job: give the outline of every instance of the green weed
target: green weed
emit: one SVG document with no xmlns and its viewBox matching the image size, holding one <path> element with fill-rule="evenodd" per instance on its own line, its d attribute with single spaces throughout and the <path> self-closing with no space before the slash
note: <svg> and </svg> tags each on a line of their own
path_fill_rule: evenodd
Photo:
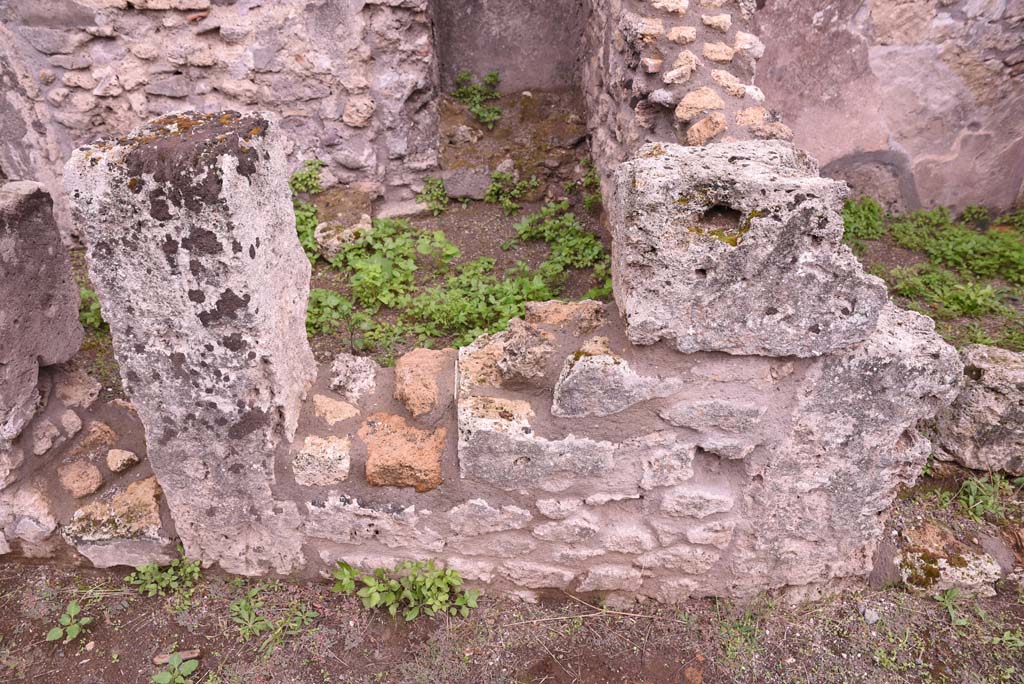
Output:
<svg viewBox="0 0 1024 684">
<path fill-rule="evenodd" d="M 307 335 L 311 337 L 317 334 L 329 334 L 337 330 L 344 323 L 352 319 L 353 311 L 353 303 L 341 294 L 328 290 L 316 288 L 311 289 L 307 311 L 306 325 Z"/>
<path fill-rule="evenodd" d="M 415 197 L 417 202 L 425 205 L 435 217 L 441 214 L 449 207 L 450 199 L 445 188 L 443 180 L 439 178 L 427 178 L 424 183 L 423 191 Z"/>
<path fill-rule="evenodd" d="M 539 182 L 535 176 L 528 180 L 516 181 L 513 174 L 494 171 L 492 175 L 491 183 L 485 194 L 484 201 L 488 203 L 500 205 L 507 215 L 511 216 L 522 208 L 517 202 L 529 192 L 539 187 Z"/>
<path fill-rule="evenodd" d="M 934 596 L 934 599 L 947 611 L 952 627 L 960 627 L 968 625 L 968 621 L 959 611 L 959 590 L 953 587 Z"/>
<path fill-rule="evenodd" d="M 291 602 L 277 618 L 273 619 L 264 614 L 264 602 L 258 597 L 263 590 L 272 586 L 262 584 L 247 591 L 245 596 L 231 603 L 229 607 L 231 619 L 238 629 L 240 640 L 244 642 L 263 636 L 258 649 L 259 653 L 268 656 L 288 638 L 300 635 L 304 629 L 310 625 L 319 617 L 319 613 L 313 610 L 306 604 L 296 601 Z"/>
<path fill-rule="evenodd" d="M 103 318 L 99 300 L 97 294 L 92 290 L 84 287 L 80 287 L 80 295 L 79 318 L 84 327 L 100 332 L 106 332 L 109 327 Z"/>
<path fill-rule="evenodd" d="M 988 516 L 1001 520 L 1006 518 L 1008 500 L 1012 498 L 1014 491 L 1014 487 L 1003 475 L 991 472 L 987 478 L 978 477 L 968 479 L 963 482 L 957 494 L 957 499 L 963 512 L 973 520 L 979 521 Z"/>
<path fill-rule="evenodd" d="M 324 165 L 323 162 L 317 159 L 304 160 L 301 168 L 293 174 L 289 181 L 289 185 L 293 193 L 302 193 L 315 194 L 322 191 L 320 180 L 320 172 Z"/>
<path fill-rule="evenodd" d="M 842 211 L 845 229 L 844 234 L 844 240 L 856 254 L 862 254 L 865 248 L 863 240 L 878 240 L 885 234 L 884 217 L 884 212 L 880 204 L 870 197 L 863 197 L 858 200 L 849 199 L 845 201 Z"/>
<path fill-rule="evenodd" d="M 303 166 L 289 180 L 289 185 L 293 193 L 293 207 L 296 223 L 296 229 L 300 243 L 307 257 L 311 263 L 315 263 L 319 256 L 319 250 L 315 237 L 315 229 L 319 222 L 317 208 L 314 204 L 304 201 L 297 195 L 301 193 L 314 194 L 321 192 L 320 173 L 324 162 L 314 159 L 303 162 Z"/>
<path fill-rule="evenodd" d="M 984 285 L 974 282 L 965 282 L 953 272 L 947 269 L 929 264 L 919 264 L 911 267 L 893 269 L 889 275 L 892 291 L 901 296 L 914 300 L 921 300 L 934 305 L 934 314 L 939 317 L 950 318 L 1002 313 L 1007 309 L 1001 302 L 999 294 L 992 285 Z"/>
<path fill-rule="evenodd" d="M 152 684 L 192 684 L 193 680 L 190 677 L 198 667 L 198 661 L 194 659 L 184 660 L 180 653 L 173 653 L 170 657 L 167 667 L 151 677 Z"/>
<path fill-rule="evenodd" d="M 188 610 L 196 586 L 201 576 L 200 562 L 190 560 L 184 556 L 183 548 L 178 546 L 180 557 L 174 560 L 167 566 L 159 566 L 155 562 L 136 567 L 135 571 L 126 577 L 125 582 L 137 587 L 139 593 L 149 597 L 171 595 L 174 609 L 180 612 Z"/>
<path fill-rule="evenodd" d="M 466 105 L 471 115 L 490 130 L 494 129 L 502 115 L 502 110 L 497 106 L 486 103 L 500 98 L 496 88 L 500 82 L 499 72 L 491 71 L 484 76 L 481 83 L 474 83 L 474 75 L 468 72 L 462 72 L 456 76 L 456 88 L 453 94 L 454 98 Z"/>
<path fill-rule="evenodd" d="M 92 617 L 81 616 L 81 605 L 76 601 L 71 601 L 60 616 L 58 620 L 58 625 L 50 629 L 46 635 L 46 641 L 55 641 L 63 638 L 63 643 L 67 644 L 78 638 L 93 621 Z"/>
<path fill-rule="evenodd" d="M 345 594 L 355 594 L 360 597 L 365 608 L 382 608 L 394 617 L 400 609 L 405 620 L 410 622 L 422 614 L 429 616 L 441 613 L 466 617 L 471 609 L 476 608 L 479 591 L 472 589 L 463 591 L 461 576 L 456 570 L 437 568 L 432 561 L 422 562 L 407 561 L 399 564 L 392 570 L 378 568 L 370 574 L 362 574 L 347 563 L 339 561 L 332 575 L 335 580 L 332 591 Z"/>
</svg>

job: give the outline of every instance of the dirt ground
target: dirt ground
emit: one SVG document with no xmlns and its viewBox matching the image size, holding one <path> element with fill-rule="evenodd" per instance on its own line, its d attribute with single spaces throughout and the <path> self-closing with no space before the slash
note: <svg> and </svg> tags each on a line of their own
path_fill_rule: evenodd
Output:
<svg viewBox="0 0 1024 684">
<path fill-rule="evenodd" d="M 745 604 L 697 598 L 671 608 L 650 603 L 603 608 L 599 598 L 552 594 L 535 604 L 485 594 L 469 618 L 422 618 L 408 625 L 380 611 L 365 610 L 356 598 L 331 593 L 328 581 L 303 584 L 238 578 L 206 572 L 186 610 L 176 611 L 170 598 L 145 598 L 123 581 L 129 570 L 96 570 L 22 561 L 0 562 L 0 681 L 93 684 L 146 683 L 159 669 L 152 658 L 175 651 L 199 650 L 194 684 L 360 683 L 429 684 L 710 684 L 779 682 L 1015 684 L 1024 683 L 1024 588 L 1007 580 L 999 581 L 995 598 L 963 598 L 957 602 L 957 621 L 931 596 L 915 596 L 877 576 L 873 585 L 798 605 L 765 595 Z M 887 537 L 905 525 L 925 519 L 940 521 L 968 541 L 999 534 L 1011 544 L 1017 566 L 1024 564 L 1021 541 L 1024 498 L 1018 489 L 1005 503 L 1007 516 L 999 520 L 972 520 L 953 504 L 938 503 L 936 492 L 955 493 L 967 472 L 944 467 L 901 496 L 891 515 Z M 231 618 L 230 604 L 258 585 L 265 605 L 261 612 L 273 620 L 296 603 L 318 612 L 318 617 L 269 653 L 260 653 L 260 638 L 244 641 Z M 77 600 L 95 621 L 85 635 L 69 644 L 45 641 L 45 635 L 70 600 Z"/>
</svg>

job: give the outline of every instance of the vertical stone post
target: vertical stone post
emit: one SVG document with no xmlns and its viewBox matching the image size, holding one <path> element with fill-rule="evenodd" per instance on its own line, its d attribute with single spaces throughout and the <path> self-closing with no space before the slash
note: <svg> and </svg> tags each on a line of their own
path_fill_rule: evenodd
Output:
<svg viewBox="0 0 1024 684">
<path fill-rule="evenodd" d="M 301 402 L 315 375 L 315 364 L 303 329 L 311 268 L 296 238 L 282 135 L 275 120 L 264 114 L 228 112 L 214 114 L 180 113 L 158 118 L 120 138 L 103 140 L 76 150 L 64 169 L 74 216 L 87 242 L 90 272 L 110 327 L 124 385 L 145 427 L 149 456 L 188 554 L 236 573 L 287 572 L 302 564 L 300 522 L 294 503 L 275 501 L 271 490 L 275 447 L 294 436 Z"/>
<path fill-rule="evenodd" d="M 11 471 L 21 459 L 11 444 L 35 413 L 40 401 L 37 385 L 39 367 L 66 361 L 79 349 L 83 334 L 78 318 L 79 299 L 70 268 L 70 262 L 53 217 L 51 198 L 39 183 L 28 181 L 16 181 L 0 185 L 0 490 L 7 481 Z"/>
</svg>

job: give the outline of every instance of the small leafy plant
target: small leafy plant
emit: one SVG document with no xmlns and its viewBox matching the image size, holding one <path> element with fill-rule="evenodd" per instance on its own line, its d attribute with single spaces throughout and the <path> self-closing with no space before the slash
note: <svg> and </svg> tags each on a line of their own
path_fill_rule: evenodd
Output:
<svg viewBox="0 0 1024 684">
<path fill-rule="evenodd" d="M 140 594 L 150 597 L 170 595 L 173 599 L 172 604 L 175 610 L 180 612 L 188 610 L 197 583 L 201 575 L 200 562 L 187 559 L 181 546 L 178 547 L 180 557 L 174 560 L 166 567 L 151 563 L 136 567 L 135 571 L 124 578 L 127 583 L 137 587 Z"/>
<path fill-rule="evenodd" d="M 959 590 L 953 587 L 934 596 L 935 600 L 947 611 L 952 626 L 956 627 L 967 626 L 968 620 L 961 615 L 958 608 L 959 602 Z"/>
<path fill-rule="evenodd" d="M 307 335 L 311 337 L 318 334 L 329 334 L 337 330 L 342 323 L 351 320 L 353 312 L 353 305 L 351 300 L 336 292 L 324 289 L 315 288 L 311 289 L 307 311 L 306 325 Z"/>
<path fill-rule="evenodd" d="M 315 237 L 315 229 L 319 222 L 318 215 L 318 210 L 315 205 L 300 198 L 300 194 L 316 194 L 322 191 L 320 180 L 320 172 L 324 165 L 322 161 L 314 159 L 304 161 L 302 166 L 289 180 L 289 185 L 293 193 L 293 209 L 295 214 L 296 228 L 300 243 L 310 262 L 315 263 L 319 256 L 319 249 Z"/>
<path fill-rule="evenodd" d="M 883 209 L 879 203 L 870 197 L 863 197 L 858 200 L 849 199 L 845 201 L 841 214 L 845 225 L 844 240 L 856 254 L 864 253 L 865 247 L 863 240 L 876 240 L 882 237 L 885 232 Z"/>
<path fill-rule="evenodd" d="M 170 657 L 167 667 L 151 677 L 152 684 L 192 684 L 193 680 L 190 677 L 198 667 L 198 661 L 194 659 L 185 660 L 180 653 L 174 652 Z"/>
<path fill-rule="evenodd" d="M 307 605 L 296 601 L 291 603 L 278 619 L 272 619 L 262 614 L 264 603 L 259 597 L 264 588 L 262 584 L 247 591 L 245 596 L 231 603 L 229 608 L 232 621 L 238 628 L 241 641 L 246 642 L 266 634 L 257 650 L 262 654 L 269 655 L 288 638 L 298 635 L 320 615 Z"/>
<path fill-rule="evenodd" d="M 1006 501 L 1013 496 L 1013 487 L 1007 479 L 998 473 L 992 473 L 986 478 L 972 478 L 965 480 L 957 494 L 957 499 L 963 512 L 973 520 L 979 521 L 988 516 L 1001 520 L 1006 517 Z"/>
<path fill-rule="evenodd" d="M 439 178 L 427 178 L 424 183 L 423 191 L 416 196 L 416 201 L 426 206 L 435 217 L 441 214 L 449 207 L 450 199 L 445 188 L 443 180 Z"/>
<path fill-rule="evenodd" d="M 498 71 L 491 71 L 484 76 L 481 83 L 475 83 L 474 75 L 469 72 L 462 72 L 456 76 L 456 88 L 452 96 L 467 106 L 470 113 L 476 120 L 492 131 L 502 117 L 502 110 L 498 106 L 486 103 L 500 98 L 496 88 L 500 82 L 500 76 Z"/>
<path fill-rule="evenodd" d="M 492 173 L 491 183 L 485 194 L 484 201 L 488 203 L 500 205 L 507 215 L 513 215 L 522 208 L 518 203 L 527 193 L 539 187 L 539 181 L 535 176 L 528 180 L 516 181 L 513 174 L 496 171 Z"/>
<path fill-rule="evenodd" d="M 382 608 L 394 617 L 401 610 L 405 621 L 412 621 L 422 614 L 432 616 L 440 612 L 466 617 L 470 610 L 477 607 L 478 590 L 461 590 L 462 580 L 458 571 L 436 568 L 433 561 L 421 562 L 407 561 L 399 564 L 393 570 L 377 569 L 368 575 L 361 573 L 348 564 L 339 561 L 332 575 L 335 580 L 332 590 L 337 593 L 350 594 L 354 593 L 361 598 L 365 608 Z"/>
<path fill-rule="evenodd" d="M 78 638 L 85 630 L 88 625 L 94 621 L 92 617 L 81 616 L 81 605 L 76 601 L 71 601 L 58 619 L 59 624 L 48 631 L 46 635 L 46 641 L 55 641 L 63 638 L 63 643 L 67 644 Z"/>
<path fill-rule="evenodd" d="M 84 287 L 80 287 L 80 297 L 79 318 L 83 326 L 99 332 L 104 332 L 108 330 L 108 326 L 102 316 L 102 312 L 97 294 L 93 290 Z"/>
</svg>

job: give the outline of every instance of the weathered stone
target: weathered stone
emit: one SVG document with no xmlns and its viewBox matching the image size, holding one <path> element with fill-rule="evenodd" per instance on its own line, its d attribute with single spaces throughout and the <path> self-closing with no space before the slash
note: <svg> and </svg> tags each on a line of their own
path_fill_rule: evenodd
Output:
<svg viewBox="0 0 1024 684">
<path fill-rule="evenodd" d="M 58 474 L 61 484 L 68 493 L 74 498 L 81 498 L 98 490 L 103 485 L 103 478 L 98 468 L 90 462 L 78 460 L 59 467 Z"/>
<path fill-rule="evenodd" d="M 347 224 L 338 223 L 338 218 L 329 223 L 319 223 L 314 230 L 314 237 L 321 255 L 328 260 L 334 259 L 349 244 L 359 236 L 372 229 L 372 221 L 369 214 L 362 214 Z"/>
<path fill-rule="evenodd" d="M 562 327 L 565 324 L 571 322 L 576 336 L 586 334 L 596 329 L 605 322 L 604 305 L 600 302 L 590 300 L 568 303 L 554 300 L 546 302 L 530 302 L 525 305 L 525 313 L 524 320 L 530 324 Z"/>
<path fill-rule="evenodd" d="M 754 430 L 758 425 L 762 416 L 766 411 L 765 407 L 746 405 L 717 400 L 703 400 L 693 401 L 685 400 L 666 407 L 659 411 L 659 416 L 672 425 L 678 427 L 686 427 L 701 431 L 715 429 L 731 433 L 745 433 Z"/>
<path fill-rule="evenodd" d="M 720 14 L 710 15 L 705 14 L 701 16 L 701 20 L 704 25 L 708 27 L 719 31 L 726 34 L 730 29 L 732 25 L 732 19 L 731 15 L 724 13 Z"/>
<path fill-rule="evenodd" d="M 25 456 L 24 451 L 20 446 L 12 445 L 4 446 L 0 443 L 0 490 L 4 489 L 10 485 L 18 479 L 20 466 L 24 463 Z"/>
<path fill-rule="evenodd" d="M 301 401 L 316 374 L 304 327 L 310 268 L 292 227 L 294 219 L 283 140 L 276 121 L 267 115 L 224 112 L 215 114 L 182 113 L 159 118 L 125 136 L 78 149 L 66 166 L 65 182 L 88 247 L 90 272 L 109 324 L 125 388 L 145 428 L 148 457 L 164 491 L 187 554 L 236 573 L 252 574 L 272 569 L 283 574 L 303 564 L 295 503 L 275 500 L 271 488 L 275 447 L 295 433 Z"/>
<path fill-rule="evenodd" d="M 668 40 L 678 44 L 688 44 L 694 42 L 696 39 L 696 28 L 691 26 L 677 26 L 670 29 L 667 34 Z"/>
<path fill-rule="evenodd" d="M 352 404 L 358 404 L 362 397 L 373 392 L 376 386 L 376 375 L 380 368 L 372 358 L 355 356 L 347 353 L 341 353 L 336 356 L 332 365 L 331 388 L 340 393 Z"/>
<path fill-rule="evenodd" d="M 56 531 L 57 521 L 52 512 L 49 500 L 44 494 L 34 487 L 20 487 L 15 491 L 0 491 L 0 529 L 8 542 L 17 540 L 30 544 L 42 544 Z"/>
<path fill-rule="evenodd" d="M 491 183 L 491 172 L 485 167 L 476 168 L 469 167 L 465 168 L 445 169 L 441 175 L 447 195 L 454 199 L 466 198 L 477 200 L 483 200 Z"/>
<path fill-rule="evenodd" d="M 630 12 L 624 12 L 620 20 L 619 28 L 628 43 L 636 49 L 640 49 L 654 42 L 665 33 L 664 23 L 659 19 L 646 17 Z"/>
<path fill-rule="evenodd" d="M 734 521 L 712 521 L 689 527 L 685 532 L 686 540 L 693 544 L 710 545 L 720 549 L 726 548 L 732 540 L 735 525 Z"/>
<path fill-rule="evenodd" d="M 370 485 L 378 486 L 414 487 L 419 493 L 431 490 L 442 484 L 441 469 L 441 460 L 444 450 L 447 431 L 443 426 L 432 430 L 421 430 L 410 425 L 400 416 L 379 413 L 370 416 L 357 434 L 367 447 L 366 478 Z"/>
<path fill-rule="evenodd" d="M 93 420 L 80 440 L 67 452 L 67 456 L 74 457 L 96 459 L 105 454 L 107 450 L 117 442 L 117 433 L 105 423 Z"/>
<path fill-rule="evenodd" d="M 635 344 L 650 344 L 661 339 L 671 339 L 680 351 L 724 351 L 735 354 L 816 356 L 864 339 L 872 332 L 887 295 L 883 282 L 866 274 L 842 242 L 843 224 L 838 212 L 845 192 L 844 185 L 817 177 L 814 161 L 790 145 L 775 141 L 720 144 L 705 148 L 686 148 L 664 144 L 646 146 L 637 158 L 622 165 L 616 176 L 616 195 L 610 206 L 618 249 L 613 260 L 616 299 L 627 320 L 629 337 Z"/>
<path fill-rule="evenodd" d="M 114 473 L 121 473 L 139 462 L 139 457 L 132 451 L 121 449 L 110 449 L 107 453 L 105 461 L 109 470 Z"/>
<path fill-rule="evenodd" d="M 727 126 L 724 114 L 717 112 L 712 112 L 689 127 L 686 133 L 686 141 L 688 145 L 698 147 L 706 145 L 713 139 L 722 133 L 726 131 Z"/>
<path fill-rule="evenodd" d="M 447 407 L 453 395 L 456 352 L 452 349 L 435 350 L 427 349 L 415 349 L 399 358 L 395 365 L 395 399 L 402 402 L 413 416 L 421 416 Z"/>
<path fill-rule="evenodd" d="M 311 537 L 343 544 L 356 544 L 368 542 L 378 542 L 389 548 L 401 549 L 417 558 L 428 557 L 444 548 L 445 540 L 436 532 L 420 524 L 423 517 L 413 506 L 402 508 L 387 506 L 376 508 L 361 505 L 359 501 L 345 496 L 332 495 L 325 500 L 315 500 L 307 504 L 305 533 Z"/>
<path fill-rule="evenodd" d="M 730 95 L 739 98 L 745 97 L 747 91 L 745 86 L 739 78 L 726 70 L 716 69 L 712 71 L 712 80 Z"/>
<path fill-rule="evenodd" d="M 61 413 L 59 420 L 62 431 L 67 438 L 73 438 L 82 429 L 82 419 L 72 410 L 68 409 Z"/>
<path fill-rule="evenodd" d="M 544 499 L 536 501 L 536 505 L 539 512 L 546 517 L 551 519 L 560 520 L 567 518 L 580 508 L 584 503 L 582 499 Z"/>
<path fill-rule="evenodd" d="M 368 95 L 358 95 L 349 99 L 345 107 L 342 117 L 342 121 L 347 125 L 359 128 L 367 126 L 371 121 L 376 108 L 375 100 Z"/>
<path fill-rule="evenodd" d="M 735 54 L 735 50 L 726 44 L 721 42 L 716 42 L 712 43 L 705 43 L 703 47 L 703 56 L 708 60 L 721 63 L 727 63 L 731 62 Z"/>
<path fill-rule="evenodd" d="M 712 110 L 719 110 L 724 108 L 724 103 L 720 96 L 712 89 L 705 86 L 689 92 L 682 98 L 675 110 L 675 116 L 677 120 L 685 122 L 692 121 L 705 112 Z"/>
<path fill-rule="evenodd" d="M 681 545 L 657 550 L 638 557 L 634 564 L 644 567 L 656 567 L 679 571 L 686 574 L 701 574 L 709 571 L 719 559 L 719 553 L 705 548 Z"/>
<path fill-rule="evenodd" d="M 449 510 L 447 516 L 453 531 L 459 535 L 472 536 L 510 530 L 523 529 L 533 517 L 527 510 L 514 506 L 508 505 L 497 508 L 492 507 L 484 499 L 472 499 Z"/>
<path fill-rule="evenodd" d="M 699 67 L 699 61 L 695 55 L 689 50 L 683 50 L 679 54 L 668 71 L 663 74 L 662 79 L 665 84 L 679 84 L 687 82 L 693 73 Z"/>
<path fill-rule="evenodd" d="M 642 581 L 641 571 L 628 566 L 606 565 L 601 565 L 589 569 L 584 575 L 576 588 L 578 592 L 599 591 L 635 591 Z"/>
<path fill-rule="evenodd" d="M 681 15 L 685 14 L 689 7 L 689 0 L 652 0 L 651 4 L 654 8 Z"/>
<path fill-rule="evenodd" d="M 519 319 L 512 319 L 506 332 L 502 334 L 502 354 L 496 362 L 504 382 L 527 382 L 544 377 L 547 371 L 548 363 L 555 351 L 552 345 L 553 335 Z"/>
<path fill-rule="evenodd" d="M 597 545 L 607 550 L 630 555 L 636 555 L 655 548 L 658 544 L 654 534 L 642 522 L 636 521 L 621 520 L 604 523 L 598 535 Z"/>
<path fill-rule="evenodd" d="M 734 497 L 727 492 L 696 485 L 683 485 L 667 491 L 662 498 L 661 510 L 669 515 L 702 518 L 718 513 L 724 513 L 732 510 L 734 503 Z"/>
<path fill-rule="evenodd" d="M 78 319 L 78 293 L 72 277 L 69 259 L 53 218 L 51 200 L 41 185 L 26 180 L 0 184 L 0 331 L 0 427 L 0 445 L 17 437 L 34 414 L 40 402 L 37 384 L 39 366 L 64 362 L 77 351 L 84 333 Z"/>
<path fill-rule="evenodd" d="M 173 541 L 166 539 L 143 539 L 118 539 L 96 542 L 80 542 L 75 545 L 76 550 L 88 559 L 93 566 L 99 568 L 107 568 L 121 566 L 136 567 L 151 563 L 165 567 L 178 557 Z"/>
<path fill-rule="evenodd" d="M 159 506 L 161 491 L 154 476 L 130 484 L 123 490 L 112 493 L 76 511 L 69 523 L 62 528 L 62 535 L 72 543 L 141 538 L 160 539 L 161 524 Z"/>
<path fill-rule="evenodd" d="M 37 422 L 32 429 L 33 455 L 40 456 L 46 453 L 55 446 L 63 442 L 64 439 L 58 428 L 48 419 L 44 419 Z"/>
<path fill-rule="evenodd" d="M 996 593 L 993 584 L 1001 578 L 1002 574 L 998 563 L 985 552 L 972 549 L 958 539 L 947 529 L 935 523 L 927 521 L 920 526 L 904 530 L 903 535 L 906 547 L 900 551 L 895 562 L 900 571 L 905 586 L 911 591 L 930 596 L 955 588 L 964 596 L 993 597 Z"/>
<path fill-rule="evenodd" d="M 645 490 L 680 484 L 692 478 L 694 473 L 693 464 L 696 448 L 693 444 L 681 442 L 675 433 L 667 431 L 651 434 L 626 443 L 622 450 L 634 450 L 642 463 L 642 478 L 639 486 Z"/>
<path fill-rule="evenodd" d="M 594 536 L 599 528 L 596 522 L 586 514 L 579 514 L 565 520 L 540 524 L 533 528 L 532 533 L 535 537 L 544 541 L 572 544 L 580 543 Z"/>
<path fill-rule="evenodd" d="M 526 403 L 480 397 L 470 397 L 459 401 L 458 409 L 460 469 L 463 477 L 487 482 L 506 489 L 515 489 L 528 485 L 538 485 L 542 488 L 557 491 L 557 475 L 584 477 L 605 473 L 612 467 L 615 444 L 571 436 L 556 441 L 535 436 L 527 420 L 532 413 Z"/>
<path fill-rule="evenodd" d="M 567 568 L 528 561 L 507 561 L 502 564 L 502 573 L 517 585 L 529 588 L 567 588 L 574 578 L 576 574 Z"/>
<path fill-rule="evenodd" d="M 592 354 L 583 349 L 566 359 L 555 387 L 551 413 L 560 417 L 608 416 L 625 410 L 641 402 L 670 395 L 680 390 L 683 384 L 678 379 L 643 376 L 634 371 L 624 359 L 616 355 L 605 353 Z"/>
<path fill-rule="evenodd" d="M 1016 475 L 1024 475 L 1024 354 L 985 345 L 970 345 L 961 352 L 961 359 L 964 364 L 963 387 L 954 402 L 936 418 L 936 434 L 940 458 L 949 458 L 969 468 L 986 471 L 1003 471 Z"/>
<path fill-rule="evenodd" d="M 359 415 L 359 410 L 350 403 L 334 399 L 326 395 L 318 394 L 313 397 L 314 410 L 315 414 L 329 425 L 333 426 L 355 417 Z"/>
<path fill-rule="evenodd" d="M 305 438 L 302 448 L 296 453 L 292 462 L 292 468 L 296 483 L 303 486 L 328 486 L 340 483 L 347 479 L 350 466 L 350 442 L 348 438 L 332 436 L 322 437 L 311 435 Z"/>
</svg>

